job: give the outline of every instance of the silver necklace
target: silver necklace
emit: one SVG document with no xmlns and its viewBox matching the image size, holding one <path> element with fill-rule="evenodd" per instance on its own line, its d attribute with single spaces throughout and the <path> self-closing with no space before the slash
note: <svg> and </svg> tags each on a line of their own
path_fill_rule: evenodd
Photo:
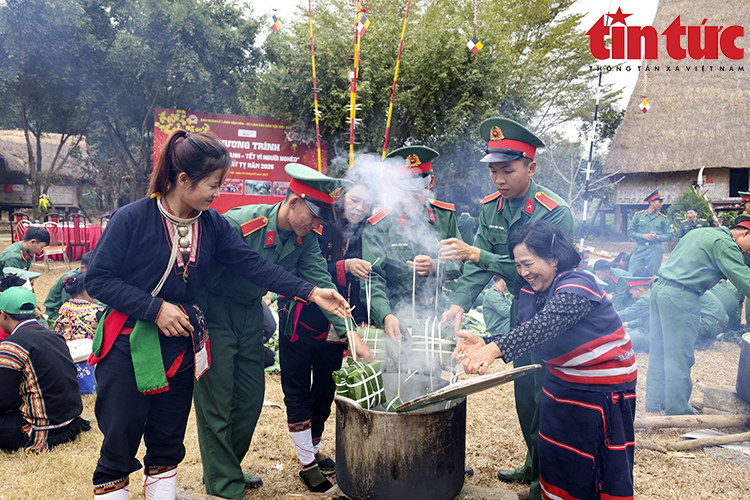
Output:
<svg viewBox="0 0 750 500">
<path fill-rule="evenodd" d="M 190 227 L 201 215 L 203 211 L 200 211 L 193 217 L 185 219 L 177 217 L 168 211 L 163 200 L 158 200 L 157 205 L 162 215 L 173 224 L 175 230 L 177 235 L 177 243 L 180 248 L 184 250 L 189 249 L 191 242 L 191 234 Z"/>
</svg>

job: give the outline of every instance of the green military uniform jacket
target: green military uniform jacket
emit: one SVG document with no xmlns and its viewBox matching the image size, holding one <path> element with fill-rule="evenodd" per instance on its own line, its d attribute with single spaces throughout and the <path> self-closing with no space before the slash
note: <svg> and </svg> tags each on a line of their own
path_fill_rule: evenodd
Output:
<svg viewBox="0 0 750 500">
<path fill-rule="evenodd" d="M 649 331 L 650 305 L 651 289 L 648 292 L 637 299 L 633 304 L 619 312 L 618 313 L 623 323 L 628 323 L 627 328 L 628 330 L 638 328 L 644 329 L 647 333 Z"/>
<path fill-rule="evenodd" d="M 474 240 L 474 235 L 476 228 L 476 221 L 470 215 L 466 213 L 462 213 L 457 220 L 457 222 L 463 241 L 471 245 Z"/>
<path fill-rule="evenodd" d="M 302 238 L 292 233 L 283 244 L 278 236 L 277 217 L 281 202 L 273 205 L 252 205 L 231 209 L 223 215 L 247 244 L 259 253 L 261 257 L 288 270 L 296 268 L 300 277 L 318 287 L 336 289 L 320 250 L 317 233 L 311 232 Z M 206 294 L 226 297 L 243 304 L 249 305 L 260 299 L 266 294 L 267 290 L 240 276 L 234 270 L 214 262 L 208 281 L 201 294 L 200 301 L 202 306 L 206 303 L 205 298 Z M 346 336 L 346 329 L 344 320 L 327 311 L 323 311 L 340 338 Z M 302 301 L 309 297 L 301 297 Z M 263 321 L 260 316 L 257 321 Z"/>
<path fill-rule="evenodd" d="M 414 273 L 406 264 L 418 255 L 426 255 L 434 259 L 439 266 L 441 281 L 458 278 L 463 267 L 460 261 L 438 261 L 437 241 L 450 238 L 461 238 L 452 204 L 430 199 L 417 219 L 407 215 L 398 204 L 383 209 L 368 219 L 362 234 L 362 258 L 373 264 L 371 275 L 371 321 L 377 326 L 383 325 L 384 318 L 390 314 L 402 317 L 411 317 Z M 416 304 L 417 318 L 434 316 L 437 283 L 435 275 L 421 276 L 416 274 Z M 360 286 L 362 304 L 368 304 L 366 286 Z M 437 313 L 443 313 L 440 307 Z"/>
<path fill-rule="evenodd" d="M 633 304 L 632 297 L 628 292 L 626 282 L 630 275 L 625 271 L 618 268 L 610 268 L 611 276 L 610 281 L 603 288 L 607 294 L 614 293 L 612 300 L 614 306 L 617 311 L 624 309 Z"/>
<path fill-rule="evenodd" d="M 573 218 L 567 203 L 553 192 L 535 183 L 532 178 L 528 191 L 514 215 L 508 202 L 497 192 L 484 198 L 482 211 L 479 218 L 479 226 L 474 246 L 481 250 L 478 265 L 471 261 L 465 262 L 463 275 L 459 281 L 454 303 L 465 310 L 469 310 L 474 300 L 494 274 L 499 275 L 506 281 L 510 293 L 517 298 L 523 282 L 516 270 L 514 262 L 509 255 L 509 241 L 513 233 L 527 224 L 544 219 L 553 224 L 570 237 L 573 232 Z"/>
<path fill-rule="evenodd" d="M 484 296 L 482 307 L 482 312 L 488 334 L 493 335 L 498 335 L 507 333 L 510 329 L 510 320 L 512 305 L 512 295 L 506 291 L 504 292 L 493 285 Z"/>
<path fill-rule="evenodd" d="M 60 277 L 50 289 L 44 302 L 45 312 L 47 315 L 49 320 L 53 321 L 57 319 L 60 307 L 72 297 L 64 290 L 64 282 L 66 278 L 80 274 L 80 268 L 76 268 L 66 273 Z"/>
<path fill-rule="evenodd" d="M 672 252 L 667 262 L 659 269 L 658 276 L 673 281 L 700 295 L 717 284 L 724 276 L 731 281 L 744 296 L 750 295 L 750 269 L 745 265 L 742 253 L 738 244 L 733 240 L 730 229 L 726 227 L 710 227 L 703 230 L 690 232 L 681 240 Z"/>
<path fill-rule="evenodd" d="M 29 270 L 32 260 L 32 255 L 27 252 L 23 247 L 23 242 L 19 241 L 8 246 L 0 255 L 0 273 L 6 267 L 14 267 L 20 269 Z"/>
<path fill-rule="evenodd" d="M 723 305 L 716 295 L 712 293 L 710 289 L 709 289 L 700 296 L 699 301 L 700 303 L 701 317 L 707 317 L 710 319 L 717 321 L 721 324 L 722 328 L 726 326 L 729 320 L 727 313 Z"/>
<path fill-rule="evenodd" d="M 678 238 L 682 238 L 686 234 L 693 229 L 705 227 L 711 227 L 707 220 L 698 218 L 694 222 L 687 219 L 680 221 L 680 226 L 678 236 Z"/>
<path fill-rule="evenodd" d="M 653 214 L 648 214 L 646 210 L 635 213 L 629 224 L 627 233 L 629 238 L 633 239 L 637 245 L 636 249 L 631 256 L 629 270 L 632 272 L 639 267 L 647 266 L 654 275 L 659 270 L 664 251 L 662 243 L 670 241 L 674 238 L 668 218 L 660 212 L 656 212 Z M 659 237 L 651 241 L 641 238 L 645 234 L 651 233 L 653 230 Z"/>
<path fill-rule="evenodd" d="M 741 321 L 741 308 L 743 297 L 742 295 L 733 284 L 722 278 L 714 287 L 708 290 L 720 300 L 728 318 L 728 326 L 732 329 L 739 328 Z"/>
</svg>

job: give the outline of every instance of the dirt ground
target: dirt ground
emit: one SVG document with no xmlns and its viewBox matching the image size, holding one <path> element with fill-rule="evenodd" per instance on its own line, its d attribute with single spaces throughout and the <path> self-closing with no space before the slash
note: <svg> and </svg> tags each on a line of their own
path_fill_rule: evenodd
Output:
<svg viewBox="0 0 750 500">
<path fill-rule="evenodd" d="M 750 498 L 750 458 L 738 452 L 721 448 L 711 448 L 694 452 L 695 458 L 678 458 L 647 450 L 635 450 L 635 499 L 735 499 Z M 92 420 L 92 429 L 73 442 L 39 455 L 22 452 L 0 454 L 0 500 L 31 499 L 74 499 L 91 498 L 91 477 L 97 458 L 102 436 L 97 427 L 94 412 L 95 395 L 84 396 L 84 417 Z M 466 484 L 522 490 L 521 486 L 511 486 L 499 483 L 495 476 L 497 469 L 518 467 L 524 459 L 525 451 L 514 409 L 512 385 L 508 384 L 468 397 L 466 463 L 474 468 L 475 474 Z M 264 487 L 247 493 L 245 499 L 279 499 L 287 492 L 304 492 L 305 488 L 298 477 L 299 465 L 294 462 L 294 448 L 288 435 L 284 410 L 275 406 L 264 406 L 250 450 L 243 463 L 244 470 L 262 476 Z M 735 386 L 740 349 L 737 344 L 718 342 L 705 351 L 697 351 L 692 376 L 694 383 Z M 191 415 L 185 440 L 186 458 L 179 467 L 178 488 L 202 493 L 201 479 L 202 473 L 194 415 Z M 638 353 L 637 358 L 639 368 L 637 414 L 644 415 L 645 382 L 647 376 L 648 354 Z M 42 301 L 50 287 L 67 269 L 46 270 L 37 267 L 43 274 L 35 283 L 36 294 Z M 284 406 L 279 374 L 267 374 L 265 401 Z M 678 441 L 685 430 L 671 429 L 637 433 L 637 438 L 663 442 Z M 335 448 L 333 416 L 329 420 L 323 439 L 323 452 L 332 456 Z M 130 498 L 142 498 L 141 472 L 131 474 Z M 6 233 L 0 235 L 0 251 L 10 243 Z M 511 368 L 498 360 L 490 372 Z M 597 248 L 603 248 L 616 253 L 619 249 L 593 244 Z M 141 460 L 145 451 L 143 447 L 138 455 Z"/>
</svg>

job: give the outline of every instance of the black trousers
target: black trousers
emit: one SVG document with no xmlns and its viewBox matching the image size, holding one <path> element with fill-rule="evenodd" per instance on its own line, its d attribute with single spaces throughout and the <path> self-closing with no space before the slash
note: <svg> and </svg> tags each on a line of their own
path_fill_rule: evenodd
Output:
<svg viewBox="0 0 750 500">
<path fill-rule="evenodd" d="M 298 324 L 296 341 L 292 343 L 291 338 L 280 333 L 279 346 L 279 354 L 281 369 L 281 380 L 288 423 L 301 422 L 310 418 L 312 439 L 321 438 L 325 422 L 330 415 L 336 387 L 332 375 L 333 371 L 340 369 L 346 344 L 329 344 L 323 339 L 313 339 L 309 332 Z"/>
<path fill-rule="evenodd" d="M 137 389 L 131 356 L 114 346 L 96 367 L 97 395 L 95 411 L 99 427 L 104 436 L 99 459 L 93 478 L 94 485 L 102 484 L 122 478 L 139 469 L 142 464 L 135 458 L 142 436 L 147 448 L 144 463 L 146 467 L 178 465 L 185 457 L 184 436 L 192 401 L 194 372 L 192 367 L 179 372 L 169 379 L 168 391 L 150 395 L 145 395 Z"/>
<path fill-rule="evenodd" d="M 0 449 L 7 451 L 14 451 L 25 446 L 30 438 L 22 431 L 22 427 L 27 424 L 21 415 L 20 410 L 11 412 L 0 414 Z"/>
</svg>

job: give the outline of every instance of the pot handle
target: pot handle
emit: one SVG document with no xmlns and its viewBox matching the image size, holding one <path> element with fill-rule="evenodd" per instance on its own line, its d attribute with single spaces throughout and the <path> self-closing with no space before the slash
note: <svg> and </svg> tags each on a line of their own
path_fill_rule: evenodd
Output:
<svg viewBox="0 0 750 500">
<path fill-rule="evenodd" d="M 361 419 L 363 424 L 363 433 L 365 437 L 369 437 L 371 422 L 371 417 L 370 413 L 365 411 L 362 407 L 351 399 L 340 395 L 335 395 L 334 400 L 337 404 L 349 406 L 357 412 Z M 345 429 L 346 421 L 343 410 L 340 415 L 340 424 L 342 429 Z"/>
</svg>

